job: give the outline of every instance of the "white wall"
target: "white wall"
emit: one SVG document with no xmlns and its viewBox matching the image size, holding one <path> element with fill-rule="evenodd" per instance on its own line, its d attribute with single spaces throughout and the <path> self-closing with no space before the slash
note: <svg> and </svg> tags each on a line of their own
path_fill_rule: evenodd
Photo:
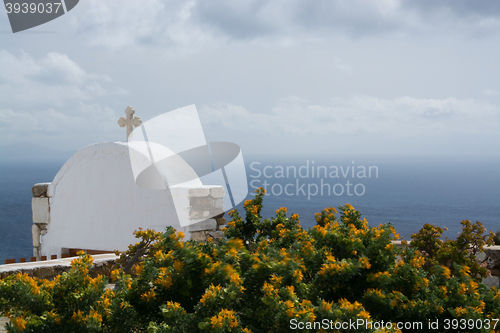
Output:
<svg viewBox="0 0 500 333">
<path fill-rule="evenodd" d="M 132 233 L 140 227 L 163 231 L 168 224 L 179 230 L 183 230 L 189 239 L 189 232 L 180 227 L 169 189 L 149 189 L 137 186 L 132 171 L 129 156 L 129 149 L 125 143 L 99 143 L 81 149 L 67 161 L 55 177 L 48 190 L 50 209 L 47 233 L 41 236 L 41 255 L 60 254 L 62 248 L 76 248 L 100 250 L 126 250 L 129 245 L 138 241 Z M 203 186 L 199 180 L 195 180 L 190 185 L 202 187 L 215 188 Z"/>
</svg>

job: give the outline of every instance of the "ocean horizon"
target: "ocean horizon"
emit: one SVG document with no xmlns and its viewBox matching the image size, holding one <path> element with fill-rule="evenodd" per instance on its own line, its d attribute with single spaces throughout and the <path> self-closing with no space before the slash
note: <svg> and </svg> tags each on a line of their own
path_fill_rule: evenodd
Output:
<svg viewBox="0 0 500 333">
<path fill-rule="evenodd" d="M 496 156 L 446 156 L 310 156 L 244 155 L 249 187 L 248 199 L 253 198 L 253 191 L 261 186 L 267 189 L 262 212 L 263 218 L 272 218 L 279 207 L 287 207 L 289 216 L 293 213 L 299 213 L 301 224 L 305 229 L 315 225 L 314 214 L 327 207 L 335 207 L 350 203 L 368 220 L 369 225 L 376 226 L 382 223 L 392 223 L 400 235 L 407 240 L 426 223 L 448 228 L 444 235 L 449 238 L 455 238 L 461 229 L 460 221 L 464 220 L 479 221 L 490 231 L 500 230 L 500 158 Z M 51 182 L 65 161 L 14 161 L 0 164 L 0 264 L 6 259 L 32 256 L 32 235 L 31 188 L 36 183 Z M 240 215 L 245 216 L 241 202 L 237 207 Z"/>
</svg>

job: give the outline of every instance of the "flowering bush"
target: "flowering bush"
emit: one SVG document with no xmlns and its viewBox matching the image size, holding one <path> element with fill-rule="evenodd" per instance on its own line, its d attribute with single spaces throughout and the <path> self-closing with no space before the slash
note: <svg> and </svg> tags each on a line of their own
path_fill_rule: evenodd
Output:
<svg viewBox="0 0 500 333">
<path fill-rule="evenodd" d="M 131 246 L 111 273 L 110 279 L 117 284 L 113 291 L 105 288 L 107 282 L 105 277 L 90 278 L 88 274 L 92 261 L 90 256 L 82 254 L 74 262 L 71 271 L 51 281 L 40 280 L 23 275 L 11 276 L 0 282 L 0 311 L 12 320 L 7 329 L 11 332 L 282 332 L 288 332 L 295 326 L 306 332 L 347 331 L 334 324 L 371 321 L 388 323 L 409 322 L 423 322 L 422 331 L 437 331 L 428 327 L 428 320 L 440 320 L 440 332 L 457 330 L 442 326 L 446 321 L 466 319 L 484 321 L 500 318 L 500 291 L 477 282 L 477 274 L 463 257 L 446 256 L 446 251 L 436 259 L 434 253 L 423 254 L 416 236 L 414 246 L 398 249 L 391 241 L 399 238 L 393 226 L 385 223 L 373 228 L 350 204 L 336 208 L 327 208 L 316 214 L 317 225 L 308 230 L 302 230 L 298 214 L 287 215 L 287 208 L 279 208 L 271 219 L 262 219 L 261 212 L 264 192 L 261 188 L 254 199 L 243 203 L 247 215 L 243 219 L 235 210 L 228 213 L 231 218 L 224 230 L 226 237 L 217 243 L 211 240 L 206 242 L 182 241 L 183 234 L 169 227 L 162 235 L 149 231 L 139 231 L 136 236 L 143 239 L 138 244 Z M 365 326 L 354 329 L 360 332 L 397 332 L 402 330 Z M 468 242 L 481 236 L 482 230 L 472 228 L 466 232 L 471 238 L 463 237 Z M 327 328 L 317 323 L 331 323 Z M 424 247 L 426 238 L 420 237 Z M 124 273 L 125 267 L 131 274 Z"/>
<path fill-rule="evenodd" d="M 500 230 L 498 231 L 497 231 L 493 238 L 494 238 L 495 245 L 500 245 Z"/>
<path fill-rule="evenodd" d="M 476 255 L 484 250 L 484 245 L 494 245 L 494 234 L 490 232 L 484 235 L 482 234 L 487 230 L 480 222 L 472 223 L 468 220 L 461 221 L 462 227 L 462 231 L 459 235 L 456 240 L 441 240 L 443 229 L 426 223 L 419 232 L 412 235 L 412 239 L 411 246 L 416 248 L 421 251 L 425 258 L 425 262 L 424 267 L 429 271 L 433 272 L 441 266 L 450 270 L 452 275 L 457 275 L 458 270 L 467 270 L 475 281 L 479 282 L 488 275 L 486 267 L 480 265 L 476 259 Z"/>
</svg>

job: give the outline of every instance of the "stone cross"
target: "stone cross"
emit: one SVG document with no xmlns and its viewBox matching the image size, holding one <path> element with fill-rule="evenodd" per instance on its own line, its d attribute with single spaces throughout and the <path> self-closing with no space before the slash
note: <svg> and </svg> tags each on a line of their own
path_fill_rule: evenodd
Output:
<svg viewBox="0 0 500 333">
<path fill-rule="evenodd" d="M 126 125 L 126 129 L 127 141 L 126 139 L 127 142 L 133 130 L 133 127 L 137 127 L 141 125 L 142 124 L 142 120 L 138 117 L 132 117 L 135 112 L 135 110 L 130 106 L 128 106 L 125 111 L 126 117 L 121 117 L 119 118 L 118 123 L 120 127 L 125 127 Z"/>
</svg>

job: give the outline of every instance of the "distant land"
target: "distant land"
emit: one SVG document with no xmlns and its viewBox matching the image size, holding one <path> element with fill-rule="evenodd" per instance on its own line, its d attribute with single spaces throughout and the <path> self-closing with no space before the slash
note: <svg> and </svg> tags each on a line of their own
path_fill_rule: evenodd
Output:
<svg viewBox="0 0 500 333">
<path fill-rule="evenodd" d="M 62 151 L 26 142 L 23 142 L 0 146 L 0 163 L 25 162 L 33 161 L 42 162 L 65 161 L 75 153 L 75 151 Z"/>
</svg>

